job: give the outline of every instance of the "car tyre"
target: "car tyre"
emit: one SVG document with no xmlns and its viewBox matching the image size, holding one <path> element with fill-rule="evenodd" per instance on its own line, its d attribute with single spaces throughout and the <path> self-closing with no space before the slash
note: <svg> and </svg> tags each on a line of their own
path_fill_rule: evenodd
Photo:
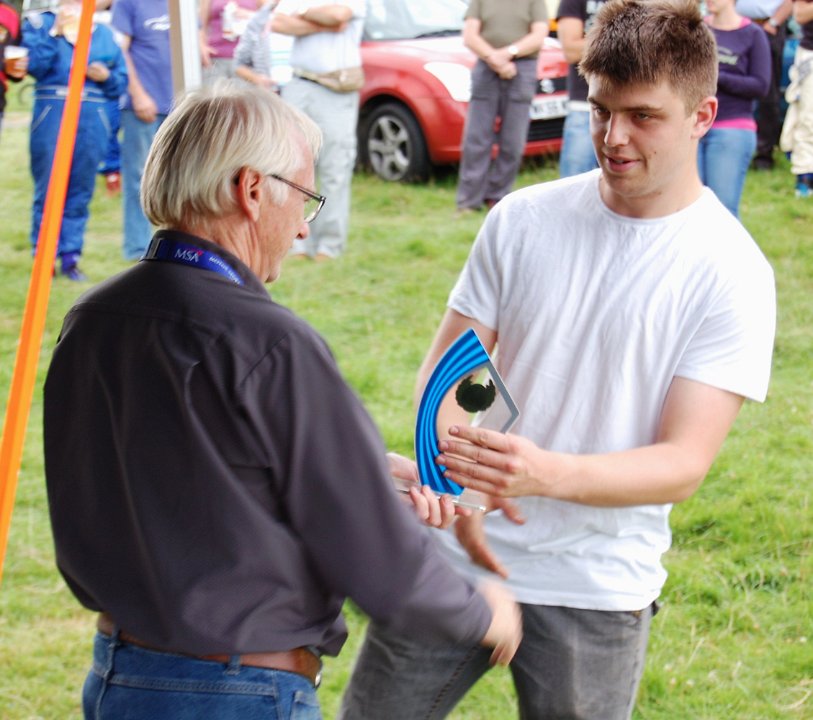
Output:
<svg viewBox="0 0 813 720">
<path fill-rule="evenodd" d="M 375 174 L 385 180 L 394 182 L 405 181 L 425 181 L 431 172 L 426 142 L 422 131 L 416 119 L 409 109 L 398 103 L 390 102 L 377 107 L 364 117 L 359 129 L 360 160 L 363 165 L 372 169 Z"/>
</svg>

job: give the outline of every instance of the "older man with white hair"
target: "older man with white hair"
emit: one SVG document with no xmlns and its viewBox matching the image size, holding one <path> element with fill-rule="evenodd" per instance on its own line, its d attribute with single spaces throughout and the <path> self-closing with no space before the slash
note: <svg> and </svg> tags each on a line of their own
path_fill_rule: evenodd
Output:
<svg viewBox="0 0 813 720">
<path fill-rule="evenodd" d="M 310 326 L 270 298 L 262 283 L 276 279 L 294 238 L 305 238 L 325 199 L 312 191 L 320 133 L 314 122 L 266 90 L 231 83 L 187 95 L 159 129 L 146 165 L 141 198 L 148 218 L 159 228 L 143 261 L 82 296 L 65 320 L 46 380 L 44 421 L 47 484 L 58 566 L 80 603 L 99 614 L 93 664 L 83 690 L 85 717 L 97 719 L 320 717 L 316 694 L 321 654 L 336 655 L 347 636 L 340 609 L 346 595 L 378 621 L 415 636 L 495 646 L 495 661 L 508 662 L 520 640 L 519 612 L 505 593 L 491 586 L 482 593 L 450 570 L 393 491 L 383 445 L 369 416 L 341 376 L 328 347 Z"/>
</svg>

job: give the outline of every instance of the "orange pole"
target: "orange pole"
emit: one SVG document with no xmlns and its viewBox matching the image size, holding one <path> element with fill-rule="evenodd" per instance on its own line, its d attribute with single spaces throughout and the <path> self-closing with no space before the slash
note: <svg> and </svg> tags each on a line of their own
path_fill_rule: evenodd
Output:
<svg viewBox="0 0 813 720">
<path fill-rule="evenodd" d="M 1 583 L 11 519 L 26 430 L 33 393 L 52 280 L 52 274 L 62 219 L 81 105 L 81 97 L 86 74 L 95 4 L 94 0 L 82 0 L 82 13 L 69 81 L 68 92 L 64 107 L 31 277 L 22 323 L 7 407 L 3 433 L 0 439 L 0 579 Z"/>
</svg>

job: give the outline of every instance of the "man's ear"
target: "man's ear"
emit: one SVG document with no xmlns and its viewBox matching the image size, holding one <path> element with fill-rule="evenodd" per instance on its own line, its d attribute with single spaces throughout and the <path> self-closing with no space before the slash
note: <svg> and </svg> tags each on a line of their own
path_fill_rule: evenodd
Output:
<svg viewBox="0 0 813 720">
<path fill-rule="evenodd" d="M 716 119 L 718 107 L 718 101 L 716 97 L 712 96 L 708 96 L 701 101 L 694 113 L 694 124 L 692 137 L 698 139 L 704 136 L 709 130 Z"/>
<path fill-rule="evenodd" d="M 261 205 L 264 200 L 264 176 L 253 168 L 243 167 L 233 181 L 235 186 L 234 191 L 238 210 L 254 221 L 259 219 Z"/>
</svg>

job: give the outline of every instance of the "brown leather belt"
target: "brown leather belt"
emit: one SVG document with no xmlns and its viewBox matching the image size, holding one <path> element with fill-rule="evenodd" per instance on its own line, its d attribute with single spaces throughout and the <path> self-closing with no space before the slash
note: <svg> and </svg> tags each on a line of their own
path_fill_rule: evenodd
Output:
<svg viewBox="0 0 813 720">
<path fill-rule="evenodd" d="M 317 688 L 320 683 L 322 662 L 316 654 L 304 647 L 300 647 L 288 651 L 253 653 L 249 653 L 238 656 L 240 665 L 252 667 L 290 672 L 304 676 Z M 165 649 L 158 648 L 135 637 L 125 631 L 119 630 L 119 638 L 122 642 L 157 652 L 171 652 Z M 105 635 L 112 636 L 115 631 L 116 626 L 111 616 L 106 613 L 100 613 L 97 622 L 97 629 Z M 225 654 L 203 655 L 190 655 L 186 653 L 176 653 L 197 659 L 227 664 L 231 661 L 232 656 Z"/>
</svg>

